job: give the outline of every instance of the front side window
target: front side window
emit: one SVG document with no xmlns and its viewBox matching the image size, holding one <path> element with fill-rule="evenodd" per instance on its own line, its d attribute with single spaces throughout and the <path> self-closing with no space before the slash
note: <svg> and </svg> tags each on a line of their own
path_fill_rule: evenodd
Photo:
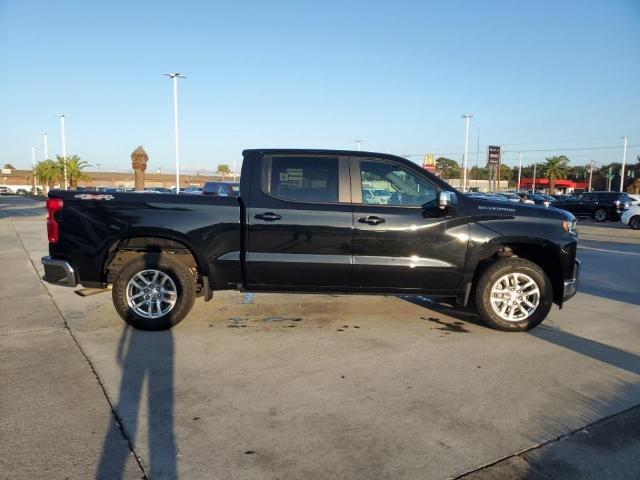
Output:
<svg viewBox="0 0 640 480">
<path fill-rule="evenodd" d="M 437 189 L 429 182 L 403 167 L 394 164 L 371 161 L 360 161 L 360 172 L 363 195 L 363 203 L 393 206 L 411 206 L 416 207 L 431 203 L 436 203 L 437 197 Z"/>
<path fill-rule="evenodd" d="M 271 161 L 271 171 L 269 189 L 269 194 L 288 200 L 302 202 L 338 202 L 339 159 L 335 157 L 276 156 L 272 156 Z"/>
</svg>

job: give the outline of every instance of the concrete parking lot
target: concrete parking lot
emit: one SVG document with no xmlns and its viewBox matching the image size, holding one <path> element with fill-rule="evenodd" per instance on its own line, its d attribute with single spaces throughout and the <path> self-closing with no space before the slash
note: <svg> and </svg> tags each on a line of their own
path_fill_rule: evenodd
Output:
<svg viewBox="0 0 640 480">
<path fill-rule="evenodd" d="M 366 296 L 248 294 L 237 292 L 218 292 L 208 304 L 199 299 L 190 316 L 172 331 L 150 333 L 127 329 L 114 310 L 109 292 L 82 298 L 69 289 L 41 283 L 40 257 L 47 253 L 43 203 L 26 198 L 4 197 L 0 199 L 0 356 L 0 437 L 4 452 L 0 460 L 1 478 L 115 478 L 334 479 L 546 478 L 640 478 L 640 278 L 640 233 L 612 223 L 581 222 L 579 255 L 584 265 L 580 293 L 560 311 L 556 306 L 545 324 L 528 333 L 502 333 L 485 328 L 474 316 L 422 298 Z"/>
</svg>

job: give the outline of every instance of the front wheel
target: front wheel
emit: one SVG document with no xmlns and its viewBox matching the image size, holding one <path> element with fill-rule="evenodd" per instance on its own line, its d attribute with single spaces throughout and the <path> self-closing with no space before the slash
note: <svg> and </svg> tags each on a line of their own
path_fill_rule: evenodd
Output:
<svg viewBox="0 0 640 480">
<path fill-rule="evenodd" d="M 194 303 L 196 295 L 195 279 L 188 268 L 168 255 L 159 253 L 148 253 L 141 256 L 128 264 L 119 272 L 113 285 L 112 297 L 114 305 L 118 313 L 129 325 L 141 330 L 163 330 L 170 329 L 184 319 L 191 309 Z"/>
<path fill-rule="evenodd" d="M 638 230 L 640 229 L 640 216 L 636 215 L 637 216 L 633 216 L 629 221 L 629 225 L 631 229 Z"/>
<path fill-rule="evenodd" d="M 606 209 L 598 208 L 600 209 L 595 210 L 594 215 L 594 219 L 598 222 L 602 222 L 606 221 L 607 217 L 607 213 Z"/>
<path fill-rule="evenodd" d="M 536 264 L 527 260 L 516 257 L 509 257 L 498 260 L 488 267 L 479 280 L 476 292 L 476 304 L 480 317 L 485 323 L 493 328 L 504 331 L 525 331 L 535 327 L 545 319 L 551 308 L 553 301 L 553 291 L 551 283 L 545 272 Z"/>
</svg>

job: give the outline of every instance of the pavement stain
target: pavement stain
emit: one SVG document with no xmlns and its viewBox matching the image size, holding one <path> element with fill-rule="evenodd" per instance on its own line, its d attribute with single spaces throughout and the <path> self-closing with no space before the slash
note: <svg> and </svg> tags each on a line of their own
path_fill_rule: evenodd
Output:
<svg viewBox="0 0 640 480">
<path fill-rule="evenodd" d="M 467 333 L 470 331 L 463 327 L 464 322 L 458 321 L 450 322 L 446 322 L 434 317 L 419 317 L 422 319 L 440 325 L 440 327 L 431 327 L 434 329 L 442 331 L 447 335 L 453 332 L 458 333 Z"/>
</svg>

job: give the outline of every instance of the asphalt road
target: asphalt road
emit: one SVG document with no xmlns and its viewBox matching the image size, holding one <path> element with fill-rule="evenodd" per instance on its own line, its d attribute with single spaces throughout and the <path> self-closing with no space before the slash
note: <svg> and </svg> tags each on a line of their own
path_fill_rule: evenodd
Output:
<svg viewBox="0 0 640 480">
<path fill-rule="evenodd" d="M 579 255 L 583 262 L 582 290 L 560 311 L 555 307 L 546 323 L 529 333 L 503 333 L 487 329 L 472 316 L 425 299 L 370 296 L 296 295 L 218 293 L 209 304 L 198 300 L 190 316 L 172 331 L 148 333 L 127 329 L 114 311 L 109 293 L 81 298 L 70 289 L 41 284 L 39 258 L 47 253 L 43 205 L 24 198 L 4 197 L 0 199 L 0 313 L 0 442 L 3 446 L 0 467 L 1 478 L 157 478 L 310 479 L 529 478 L 639 478 L 638 406 L 640 398 L 640 233 L 611 224 L 582 223 Z"/>
</svg>

